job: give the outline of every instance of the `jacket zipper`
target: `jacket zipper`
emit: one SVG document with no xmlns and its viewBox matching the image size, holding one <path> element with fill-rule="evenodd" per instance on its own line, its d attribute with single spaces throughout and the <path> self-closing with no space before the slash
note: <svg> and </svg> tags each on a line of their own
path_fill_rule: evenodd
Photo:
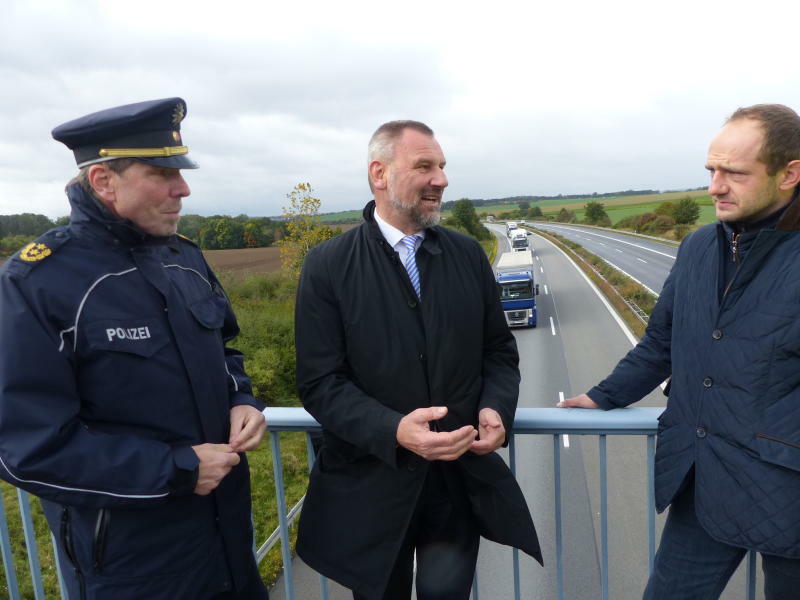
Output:
<svg viewBox="0 0 800 600">
<path fill-rule="evenodd" d="M 95 572 L 99 574 L 101 572 L 104 553 L 106 542 L 106 535 L 110 514 L 107 508 L 101 508 L 98 513 L 94 531 L 93 548 L 93 568 Z"/>
<path fill-rule="evenodd" d="M 728 283 L 723 292 L 722 297 L 724 299 L 731 288 L 735 280 L 741 265 L 739 254 L 738 238 L 740 234 L 733 232 L 732 231 L 730 247 L 732 254 L 732 259 L 736 266 L 736 269 L 734 275 Z"/>
<path fill-rule="evenodd" d="M 72 566 L 79 584 L 80 596 L 80 600 L 85 600 L 86 596 L 85 579 L 76 557 L 73 544 L 69 508 L 63 506 L 60 527 L 60 532 L 62 544 L 65 553 Z"/>
<path fill-rule="evenodd" d="M 757 437 L 776 442 L 795 448 L 800 449 L 800 445 L 773 437 L 763 434 L 759 433 L 755 435 Z"/>
<path fill-rule="evenodd" d="M 731 244 L 732 258 L 734 263 L 738 265 L 739 264 L 738 245 L 738 240 L 739 234 L 732 232 L 731 237 Z"/>
</svg>

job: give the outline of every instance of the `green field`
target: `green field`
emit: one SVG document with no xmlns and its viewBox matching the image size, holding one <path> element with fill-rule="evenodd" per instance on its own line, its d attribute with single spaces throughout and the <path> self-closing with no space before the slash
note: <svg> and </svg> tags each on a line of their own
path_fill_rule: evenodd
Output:
<svg viewBox="0 0 800 600">
<path fill-rule="evenodd" d="M 583 209 L 586 203 L 593 201 L 602 203 L 612 222 L 615 223 L 626 217 L 654 211 L 659 204 L 666 201 L 675 201 L 688 195 L 696 200 L 701 206 L 701 215 L 698 223 L 703 224 L 715 221 L 712 201 L 705 190 L 694 190 L 696 191 L 670 192 L 656 194 L 608 197 L 600 198 L 589 196 L 582 198 L 561 199 L 557 198 L 530 202 L 531 207 L 539 206 L 545 215 L 555 215 L 563 208 L 574 211 L 579 219 L 583 219 Z M 361 209 L 320 215 L 320 220 L 328 223 L 361 221 Z M 480 216 L 491 214 L 497 216 L 501 213 L 519 210 L 517 204 L 502 204 L 501 203 L 475 207 Z M 444 210 L 443 217 L 448 218 L 450 210 Z"/>
<path fill-rule="evenodd" d="M 622 204 L 610 205 L 601 201 L 612 223 L 617 223 L 624 218 L 654 211 L 662 202 L 669 200 L 668 198 L 664 198 L 649 202 L 643 202 L 632 204 Z M 716 221 L 714 207 L 711 198 L 707 194 L 697 195 L 684 193 L 677 198 L 692 195 L 693 197 L 700 206 L 700 216 L 697 222 L 700 225 Z M 569 209 L 575 211 L 576 216 L 580 221 L 584 216 L 583 204 L 579 209 Z M 551 214 L 555 215 L 558 211 L 549 211 L 544 211 L 546 215 Z"/>
</svg>

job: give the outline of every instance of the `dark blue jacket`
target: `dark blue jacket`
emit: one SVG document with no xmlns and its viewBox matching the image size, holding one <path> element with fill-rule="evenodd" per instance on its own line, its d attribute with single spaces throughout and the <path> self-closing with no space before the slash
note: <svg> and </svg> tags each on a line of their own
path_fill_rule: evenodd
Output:
<svg viewBox="0 0 800 600">
<path fill-rule="evenodd" d="M 775 227 L 760 231 L 723 296 L 719 296 L 721 260 L 729 260 L 722 224 L 703 227 L 684 240 L 642 340 L 618 365 L 612 374 L 588 394 L 604 408 L 622 407 L 635 402 L 668 377 L 672 376 L 667 407 L 660 419 L 655 466 L 656 506 L 662 512 L 676 495 L 693 465 L 696 479 L 695 500 L 698 518 L 708 533 L 720 542 L 777 555 L 800 559 L 800 307 L 800 204 L 795 200 Z"/>
<path fill-rule="evenodd" d="M 252 397 L 241 354 L 224 346 L 239 330 L 222 289 L 196 246 L 177 237 L 152 238 L 109 216 L 75 184 L 67 189 L 72 208 L 71 225 L 50 231 L 8 261 L 0 271 L 0 478 L 40 497 L 60 550 L 71 598 L 100 598 L 197 599 L 241 585 L 254 576 L 248 467 L 245 458 L 209 497 L 194 495 L 198 460 L 190 446 L 206 442 L 228 443 L 230 407 L 243 403 L 262 408 Z"/>
</svg>

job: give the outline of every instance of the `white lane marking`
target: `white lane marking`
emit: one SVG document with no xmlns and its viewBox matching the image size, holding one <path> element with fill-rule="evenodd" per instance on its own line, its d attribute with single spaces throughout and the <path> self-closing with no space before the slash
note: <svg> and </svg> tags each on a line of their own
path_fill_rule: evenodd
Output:
<svg viewBox="0 0 800 600">
<path fill-rule="evenodd" d="M 544 272 L 542 267 L 540 265 L 540 271 L 543 275 L 543 271 Z"/>
<path fill-rule="evenodd" d="M 551 331 L 553 336 L 557 335 L 556 334 L 553 317 L 551 316 L 548 318 L 550 319 Z"/>
<path fill-rule="evenodd" d="M 544 284 L 545 295 L 548 295 L 549 294 L 547 284 Z"/>
<path fill-rule="evenodd" d="M 614 249 L 615 251 L 620 253 L 624 252 L 622 250 L 615 248 Z"/>
<path fill-rule="evenodd" d="M 632 346 L 635 346 L 637 342 L 636 338 L 621 318 L 616 312 L 605 297 L 596 286 L 580 268 L 563 250 L 548 239 L 542 236 L 539 236 L 564 256 L 573 266 L 584 279 L 607 309 L 610 314 L 625 334 Z"/>
<path fill-rule="evenodd" d="M 649 287 L 639 280 L 610 261 L 604 259 L 607 264 L 617 270 L 637 283 L 643 287 L 657 298 L 659 297 L 659 294 L 657 293 Z"/>
<path fill-rule="evenodd" d="M 600 245 L 602 246 L 606 246 L 608 245 L 602 242 L 596 242 Z"/>
<path fill-rule="evenodd" d="M 638 257 L 637 256 L 637 260 L 639 260 L 639 261 L 644 263 L 647 264 L 647 261 Z"/>
<path fill-rule="evenodd" d="M 569 448 L 569 436 L 568 434 L 564 434 L 562 435 L 563 445 L 565 448 Z M 559 391 L 559 402 L 563 402 L 565 398 L 564 399 L 564 395 L 563 391 Z"/>
<path fill-rule="evenodd" d="M 538 255 L 537 254 L 536 259 L 539 263 L 540 261 L 540 259 Z"/>
<path fill-rule="evenodd" d="M 632 246 L 658 254 L 669 258 L 673 260 L 676 258 L 668 253 L 661 252 L 657 250 L 644 246 L 630 242 L 625 241 L 620 239 L 591 232 L 585 232 L 588 234 L 596 236 L 602 238 L 611 240 L 619 243 L 626 244 Z M 554 228 L 566 229 L 570 231 L 584 231 L 572 228 L 566 227 L 551 226 Z"/>
<path fill-rule="evenodd" d="M 567 260 L 578 272 L 584 279 L 600 300 L 609 312 L 629 341 L 633 347 L 638 343 L 636 338 L 631 331 L 605 297 L 596 286 L 572 259 L 558 246 L 548 239 L 540 235 L 541 239 L 549 244 L 564 256 Z M 661 390 L 666 389 L 666 380 L 660 384 Z M 618 269 L 630 277 L 631 276 L 609 262 L 608 264 Z"/>
</svg>

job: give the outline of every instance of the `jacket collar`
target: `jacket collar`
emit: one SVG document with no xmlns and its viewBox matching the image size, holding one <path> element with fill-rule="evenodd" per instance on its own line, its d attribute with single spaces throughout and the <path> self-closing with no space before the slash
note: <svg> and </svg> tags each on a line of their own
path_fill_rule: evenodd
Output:
<svg viewBox="0 0 800 600">
<path fill-rule="evenodd" d="M 147 234 L 141 231 L 130 221 L 115 218 L 102 204 L 86 192 L 79 184 L 75 183 L 67 187 L 66 191 L 71 207 L 70 226 L 72 230 L 79 234 L 86 233 L 106 239 L 111 243 L 120 244 L 130 247 L 157 245 L 168 245 L 176 248 L 178 243 L 175 236 L 158 237 Z"/>
<path fill-rule="evenodd" d="M 792 200 L 788 206 L 784 211 L 780 219 L 775 228 L 776 230 L 800 231 L 800 201 L 798 201 L 798 196 L 800 196 L 800 185 L 795 187 L 795 188 Z"/>
<path fill-rule="evenodd" d="M 368 236 L 382 242 L 393 252 L 380 229 L 374 215 L 376 205 L 374 200 L 370 200 L 365 206 L 362 212 Z M 440 231 L 440 226 L 425 228 L 425 236 L 420 248 L 425 250 L 432 254 L 441 254 L 441 247 L 439 239 Z"/>
</svg>

